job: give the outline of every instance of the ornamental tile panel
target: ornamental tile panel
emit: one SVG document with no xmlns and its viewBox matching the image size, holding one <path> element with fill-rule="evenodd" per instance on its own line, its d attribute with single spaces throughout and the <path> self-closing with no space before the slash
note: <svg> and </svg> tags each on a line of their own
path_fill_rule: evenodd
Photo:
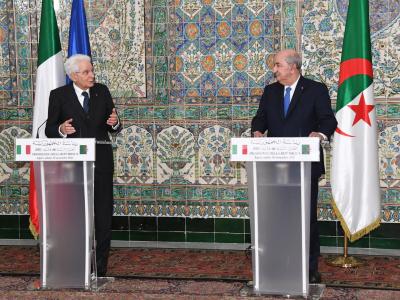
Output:
<svg viewBox="0 0 400 300">
<path fill-rule="evenodd" d="M 194 163 L 195 159 L 194 142 L 194 138 L 192 133 L 186 129 L 182 127 L 174 125 L 165 129 L 158 133 L 156 140 L 157 146 L 157 179 L 158 183 L 162 183 L 168 181 L 172 183 L 194 183 Z"/>
<path fill-rule="evenodd" d="M 205 97 L 210 95 L 225 96 L 249 96 L 254 88 L 263 88 L 265 84 L 265 75 L 268 71 L 266 55 L 275 52 L 276 46 L 270 47 L 263 41 L 275 39 L 271 36 L 275 33 L 275 21 L 271 20 L 272 14 L 280 9 L 273 1 L 268 2 L 256 0 L 240 1 L 214 0 L 207 4 L 203 3 L 203 8 L 199 1 L 179 1 L 175 9 L 178 26 L 174 27 L 176 31 L 177 49 L 175 60 L 178 66 L 177 70 L 183 69 L 182 73 L 185 83 L 182 92 L 174 91 L 174 96 L 178 94 L 184 97 L 194 97 L 199 95 Z M 204 91 L 199 94 L 195 87 L 198 82 L 206 85 L 205 81 L 216 84 L 219 92 Z M 246 87 L 242 87 L 243 80 L 230 81 L 235 75 L 236 78 L 245 77 L 244 73 L 251 74 L 253 81 L 246 81 Z M 211 72 L 219 79 L 215 83 L 211 77 L 202 75 Z M 183 15 L 190 16 L 189 21 Z M 295 16 L 289 15 L 288 20 Z M 252 53 L 254 47 L 258 49 Z M 293 42 L 298 40 L 294 39 L 289 40 Z"/>
<path fill-rule="evenodd" d="M 385 179 L 400 179 L 400 126 L 398 123 L 397 125 L 389 126 L 379 133 L 378 138 L 379 151 L 380 169 L 380 178 Z"/>
<path fill-rule="evenodd" d="M 182 0 L 181 3 L 181 12 L 182 12 L 191 19 L 192 19 L 197 15 L 198 15 L 202 7 L 201 1 L 199 0 Z"/>
<path fill-rule="evenodd" d="M 15 155 L 14 151 L 15 147 L 14 142 L 15 138 L 26 138 L 32 136 L 28 132 L 20 128 L 15 126 L 10 127 L 5 129 L 0 132 L 0 183 L 5 182 L 9 183 L 10 182 L 23 182 L 21 181 L 29 182 L 29 163 L 23 162 L 15 162 L 14 159 Z"/>
<path fill-rule="evenodd" d="M 99 1 L 87 0 L 85 4 L 92 54 L 97 78 L 105 84 L 109 86 L 111 92 L 114 97 L 146 97 L 145 66 L 144 19 L 144 0 L 105 0 Z M 60 3 L 60 9 L 56 11 L 57 19 L 59 27 L 62 46 L 65 56 L 68 43 L 68 35 L 71 6 L 72 0 L 62 0 Z M 161 40 L 165 34 L 165 26 L 159 25 L 157 27 L 156 36 Z"/>
<path fill-rule="evenodd" d="M 230 139 L 232 136 L 232 132 L 228 128 L 217 125 L 215 125 L 200 132 L 199 137 L 197 142 L 199 146 L 199 184 L 236 184 L 237 180 L 235 174 L 234 163 L 230 163 Z"/>
<path fill-rule="evenodd" d="M 348 0 L 322 1 L 323 0 L 315 1 L 306 0 L 304 3 L 302 45 L 304 64 L 304 73 L 319 74 L 318 78 L 327 84 L 330 89 L 332 97 L 336 98 L 338 75 L 338 68 L 340 61 L 340 57 Z M 400 4 L 396 1 L 386 0 L 384 1 L 373 1 L 370 3 L 372 50 L 373 54 L 375 75 L 374 82 L 374 89 L 377 96 L 391 97 L 400 94 L 400 82 L 398 79 L 399 67 L 397 63 L 400 58 L 400 52 L 395 45 L 399 44 L 400 38 L 400 33 L 398 30 L 400 22 L 399 14 L 400 12 Z M 317 29 L 322 34 L 316 34 Z"/>
<path fill-rule="evenodd" d="M 115 174 L 117 177 L 117 182 L 122 183 L 144 183 L 149 184 L 154 182 L 153 173 L 153 159 L 154 155 L 153 154 L 154 142 L 151 133 L 145 129 L 134 125 L 133 125 L 123 129 L 116 138 L 116 163 Z"/>
</svg>

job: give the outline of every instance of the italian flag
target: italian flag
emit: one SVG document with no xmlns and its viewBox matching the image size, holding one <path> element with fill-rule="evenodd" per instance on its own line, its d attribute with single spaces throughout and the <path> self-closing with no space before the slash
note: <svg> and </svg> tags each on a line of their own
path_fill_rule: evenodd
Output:
<svg viewBox="0 0 400 300">
<path fill-rule="evenodd" d="M 53 0 L 43 0 L 42 3 L 38 52 L 35 98 L 33 112 L 33 116 L 32 137 L 35 138 L 38 132 L 38 128 L 47 120 L 48 106 L 50 91 L 65 84 L 65 76 L 58 28 L 54 9 Z M 30 229 L 34 237 L 37 238 L 39 231 L 39 218 L 37 206 L 37 198 L 34 175 L 34 167 L 31 161 L 30 170 L 30 186 L 29 201 L 30 223 Z M 40 128 L 39 137 L 44 138 L 44 132 L 45 124 Z"/>
<path fill-rule="evenodd" d="M 376 113 L 373 91 L 373 76 L 369 21 L 369 5 L 368 0 L 350 0 L 349 4 L 346 23 L 340 68 L 339 83 L 336 110 L 336 115 L 338 126 L 334 135 L 332 158 L 331 180 L 334 210 L 340 222 L 347 237 L 352 242 L 379 226 L 381 209 L 380 200 L 379 171 L 377 136 Z"/>
</svg>

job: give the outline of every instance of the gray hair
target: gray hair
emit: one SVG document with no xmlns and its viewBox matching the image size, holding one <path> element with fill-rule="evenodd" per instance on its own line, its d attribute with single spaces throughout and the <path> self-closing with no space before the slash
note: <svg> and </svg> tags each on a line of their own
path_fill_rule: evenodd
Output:
<svg viewBox="0 0 400 300">
<path fill-rule="evenodd" d="M 297 52 L 293 51 L 293 53 L 288 54 L 285 59 L 285 61 L 289 64 L 294 64 L 298 70 L 301 70 L 302 62 L 302 60 L 300 56 Z"/>
<path fill-rule="evenodd" d="M 79 72 L 79 68 L 78 66 L 79 62 L 84 61 L 86 61 L 91 62 L 91 58 L 89 56 L 81 54 L 77 54 L 73 55 L 66 60 L 64 65 L 66 73 L 69 77 L 70 77 L 72 73 Z"/>
</svg>

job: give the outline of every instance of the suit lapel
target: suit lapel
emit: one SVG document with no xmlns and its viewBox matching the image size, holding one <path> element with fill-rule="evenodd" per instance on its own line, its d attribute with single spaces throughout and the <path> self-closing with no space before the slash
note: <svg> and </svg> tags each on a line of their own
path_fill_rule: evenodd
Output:
<svg viewBox="0 0 400 300">
<path fill-rule="evenodd" d="M 284 114 L 284 86 L 281 84 L 277 82 L 278 83 L 277 88 L 277 92 L 273 94 L 275 94 L 277 98 L 276 100 L 279 117 L 280 115 L 283 121 L 285 119 Z"/>
<path fill-rule="evenodd" d="M 98 107 L 99 103 L 98 99 L 96 98 L 100 97 L 98 95 L 97 89 L 95 84 L 91 89 L 90 87 L 90 99 L 89 114 L 92 116 L 98 115 L 95 113 Z"/>
<path fill-rule="evenodd" d="M 75 92 L 75 90 L 72 84 L 69 86 L 68 93 L 68 97 L 69 97 L 71 101 L 70 101 L 74 111 L 76 111 L 82 119 L 85 119 L 85 114 L 82 105 L 81 105 Z"/>
<path fill-rule="evenodd" d="M 300 77 L 293 95 L 289 105 L 288 112 L 286 118 L 288 118 L 291 113 L 295 108 L 300 100 L 302 94 L 305 88 L 304 83 L 303 77 L 301 75 Z M 282 106 L 283 108 L 283 105 Z"/>
</svg>

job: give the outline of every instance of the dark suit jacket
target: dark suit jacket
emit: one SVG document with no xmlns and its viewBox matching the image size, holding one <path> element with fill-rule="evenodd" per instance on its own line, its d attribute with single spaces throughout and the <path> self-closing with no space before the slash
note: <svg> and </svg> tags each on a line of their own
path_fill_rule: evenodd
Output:
<svg viewBox="0 0 400 300">
<path fill-rule="evenodd" d="M 114 106 L 110 92 L 106 86 L 98 83 L 96 83 L 90 90 L 89 114 L 85 113 L 77 97 L 72 84 L 60 87 L 51 91 L 49 101 L 48 117 L 45 132 L 47 137 L 52 138 L 56 138 L 60 137 L 59 130 L 59 126 L 65 121 L 71 118 L 73 119 L 72 124 L 76 131 L 73 135 L 68 135 L 68 138 L 94 138 L 98 141 L 110 141 L 108 133 L 120 130 L 121 125 L 117 130 L 112 129 L 106 122 L 110 115 Z M 113 160 L 112 147 L 109 145 L 96 145 L 96 171 L 113 171 Z"/>
<path fill-rule="evenodd" d="M 259 131 L 263 133 L 267 131 L 267 137 L 307 137 L 313 131 L 323 133 L 329 138 L 333 133 L 336 128 L 337 123 L 331 107 L 331 103 L 327 87 L 323 84 L 300 76 L 290 104 L 286 118 L 284 116 L 283 104 L 284 94 L 284 86 L 278 82 L 266 86 L 263 93 L 256 116 L 252 119 L 252 132 Z M 323 154 L 321 149 L 321 155 L 320 163 L 313 163 L 312 168 L 312 174 L 319 176 L 324 173 Z"/>
</svg>

